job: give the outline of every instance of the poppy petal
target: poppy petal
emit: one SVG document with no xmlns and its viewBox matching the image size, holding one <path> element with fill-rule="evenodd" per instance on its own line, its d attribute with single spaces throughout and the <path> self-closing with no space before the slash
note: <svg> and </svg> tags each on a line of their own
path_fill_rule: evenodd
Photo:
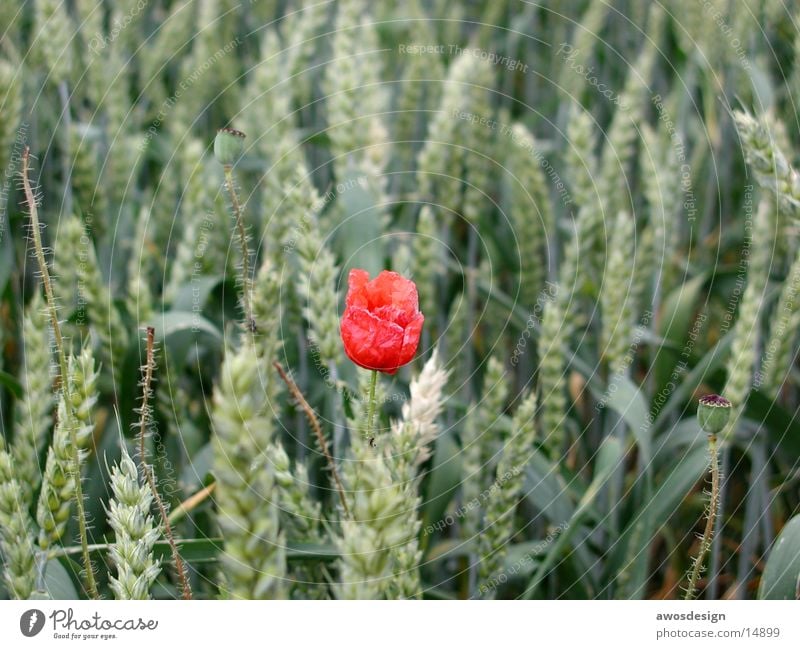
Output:
<svg viewBox="0 0 800 649">
<path fill-rule="evenodd" d="M 390 321 L 404 328 L 413 317 L 415 314 L 404 311 L 398 307 L 393 305 L 387 305 L 372 309 L 371 312 L 372 313 L 381 319 Z"/>
<path fill-rule="evenodd" d="M 424 316 L 419 312 L 417 288 L 414 282 L 392 271 L 383 271 L 370 281 L 368 271 L 361 269 L 352 269 L 348 276 L 348 292 L 346 298 L 346 307 L 339 327 L 346 354 L 353 362 L 362 367 L 392 374 L 412 359 L 417 349 Z"/>
<path fill-rule="evenodd" d="M 399 358 L 398 365 L 401 366 L 410 362 L 413 358 L 417 350 L 424 321 L 424 317 L 422 313 L 417 313 L 416 317 L 405 327 L 402 346 L 399 353 Z"/>
<path fill-rule="evenodd" d="M 366 270 L 360 269 L 351 269 L 348 276 L 348 290 L 346 298 L 346 307 L 356 306 L 369 309 L 368 294 L 365 288 L 369 282 L 369 274 Z"/>
<path fill-rule="evenodd" d="M 346 309 L 341 322 L 341 334 L 347 356 L 356 364 L 367 369 L 393 373 L 399 368 L 398 358 L 403 343 L 404 333 L 403 328 L 396 324 L 379 318 L 362 308 L 353 307 Z"/>
<path fill-rule="evenodd" d="M 418 295 L 416 285 L 411 281 L 392 271 L 382 271 L 377 277 L 368 284 L 367 289 L 370 298 L 370 310 L 389 305 L 396 307 L 405 312 L 415 313 L 418 309 Z"/>
</svg>

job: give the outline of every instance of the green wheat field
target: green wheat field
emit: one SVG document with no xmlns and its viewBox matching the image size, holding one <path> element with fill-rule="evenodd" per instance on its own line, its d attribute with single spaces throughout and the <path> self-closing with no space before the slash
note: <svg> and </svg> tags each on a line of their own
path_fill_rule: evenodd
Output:
<svg viewBox="0 0 800 649">
<path fill-rule="evenodd" d="M 11 599 L 794 599 L 800 597 L 800 371 L 797 361 L 800 294 L 800 3 L 788 0 L 404 0 L 1 0 L 0 22 L 0 597 Z"/>
</svg>

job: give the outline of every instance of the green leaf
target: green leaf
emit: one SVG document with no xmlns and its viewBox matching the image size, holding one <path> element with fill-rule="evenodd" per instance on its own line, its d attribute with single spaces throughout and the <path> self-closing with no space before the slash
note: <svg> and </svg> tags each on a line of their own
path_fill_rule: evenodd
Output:
<svg viewBox="0 0 800 649">
<path fill-rule="evenodd" d="M 84 487 L 85 509 L 88 520 L 93 521 L 105 521 L 107 517 L 106 508 L 109 490 L 109 468 L 120 458 L 120 432 L 117 419 L 113 416 L 107 416 L 102 430 L 96 428 L 95 447 L 93 453 L 86 458 L 84 465 Z"/>
<path fill-rule="evenodd" d="M 800 599 L 800 515 L 796 515 L 785 525 L 772 547 L 759 586 L 758 599 Z"/>
<path fill-rule="evenodd" d="M 645 505 L 651 509 L 652 520 L 659 522 L 663 524 L 683 500 L 694 485 L 701 479 L 708 467 L 708 451 L 706 446 L 700 445 L 692 448 L 675 463 L 673 468 L 664 476 L 659 476 L 655 483 L 653 497 L 651 501 Z"/>
<path fill-rule="evenodd" d="M 181 556 L 186 562 L 194 564 L 217 562 L 219 552 L 223 549 L 224 540 L 220 538 L 206 538 L 204 539 L 176 539 Z M 331 561 L 339 557 L 338 552 L 334 546 L 325 544 L 303 543 L 288 543 L 287 544 L 287 561 Z M 154 544 L 154 555 L 159 559 L 167 563 L 171 562 L 171 549 L 167 541 L 159 541 Z"/>
<path fill-rule="evenodd" d="M 595 397 L 602 403 L 604 399 L 607 406 L 611 408 L 621 416 L 630 429 L 637 443 L 645 466 L 649 466 L 652 453 L 651 434 L 651 427 L 648 421 L 648 410 L 646 402 L 639 388 L 627 377 L 613 377 L 612 384 L 607 387 L 605 393 L 597 393 L 597 386 L 590 384 L 590 388 Z"/>
<path fill-rule="evenodd" d="M 155 328 L 156 340 L 170 347 L 171 356 L 184 356 L 185 352 L 180 355 L 179 350 L 184 350 L 198 341 L 202 334 L 210 337 L 216 342 L 222 343 L 222 333 L 209 321 L 197 313 L 189 311 L 166 311 L 155 318 Z"/>
<path fill-rule="evenodd" d="M 615 596 L 638 599 L 642 597 L 649 577 L 648 563 L 650 555 L 649 546 L 659 531 L 707 469 L 707 448 L 706 435 L 700 430 L 695 417 L 680 421 L 667 435 L 662 436 L 654 454 L 653 465 L 656 476 L 647 482 L 648 489 L 643 491 L 643 495 L 628 524 L 613 548 L 608 575 L 615 575 L 616 583 L 620 590 Z"/>
<path fill-rule="evenodd" d="M 777 452 L 790 466 L 794 466 L 800 455 L 800 422 L 795 414 L 790 413 L 777 402 L 756 389 L 749 394 L 745 407 L 744 415 L 748 419 L 757 423 L 767 430 L 769 438 Z"/>
<path fill-rule="evenodd" d="M 578 517 L 583 512 L 587 511 L 596 498 L 599 491 L 611 475 L 622 463 L 624 456 L 624 448 L 617 438 L 606 438 L 602 443 L 598 452 L 594 470 L 594 476 L 591 483 L 582 496 L 573 518 Z"/>
<path fill-rule="evenodd" d="M 473 550 L 473 544 L 469 541 L 463 541 L 459 539 L 447 539 L 432 546 L 425 558 L 425 562 L 428 566 L 440 561 L 456 557 L 467 557 Z"/>
<path fill-rule="evenodd" d="M 707 449 L 707 435 L 702 431 L 696 417 L 692 416 L 682 419 L 675 424 L 669 432 L 661 435 L 657 438 L 653 461 L 657 469 L 663 467 L 673 465 L 676 457 L 681 456 L 686 452 L 686 448 L 701 446 Z"/>
<path fill-rule="evenodd" d="M 18 399 L 22 398 L 23 394 L 23 389 L 21 385 L 14 376 L 0 369 L 0 385 L 4 386 Z"/>
<path fill-rule="evenodd" d="M 341 208 L 342 215 L 340 224 L 336 232 L 335 245 L 346 271 L 352 268 L 363 268 L 373 276 L 380 272 L 385 266 L 384 231 L 382 221 L 382 210 L 378 205 L 377 192 L 356 174 L 337 184 L 337 207 Z"/>
<path fill-rule="evenodd" d="M 503 571 L 507 574 L 513 574 L 520 577 L 528 577 L 536 566 L 540 557 L 545 554 L 550 545 L 555 539 L 555 535 L 550 538 L 532 540 L 514 544 L 510 544 L 503 562 Z"/>
<path fill-rule="evenodd" d="M 681 285 L 671 292 L 664 301 L 658 322 L 658 332 L 662 338 L 672 343 L 680 350 L 686 342 L 689 329 L 693 322 L 700 290 L 706 283 L 706 274 L 702 273 Z M 656 379 L 656 394 L 668 383 L 676 365 L 680 359 L 680 352 L 668 347 L 662 347 L 657 352 L 652 364 L 654 374 Z"/>
<path fill-rule="evenodd" d="M 224 282 L 224 278 L 220 276 L 216 275 L 214 276 L 202 276 L 198 278 L 194 278 L 189 284 L 181 287 L 178 291 L 172 305 L 172 312 L 190 312 L 194 313 L 193 308 L 200 312 L 203 308 L 211 294 L 220 283 Z"/>
<path fill-rule="evenodd" d="M 632 521 L 628 528 L 622 534 L 619 542 L 615 544 L 615 560 L 611 562 L 614 571 L 609 571 L 608 575 L 614 575 L 614 582 L 618 589 L 615 594 L 616 599 L 643 599 L 650 576 L 648 568 L 650 555 L 649 548 L 654 536 L 654 528 L 651 509 L 645 506 Z M 617 558 L 625 556 L 621 564 Z M 623 555 L 622 549 L 626 551 Z"/>
<path fill-rule="evenodd" d="M 287 550 L 286 555 L 288 561 L 303 561 L 307 560 L 322 561 L 333 561 L 339 557 L 339 553 L 335 546 L 331 544 L 317 543 L 305 543 L 287 542 Z"/>
<path fill-rule="evenodd" d="M 460 484 L 462 470 L 460 450 L 450 431 L 445 431 L 437 438 L 433 464 L 429 477 L 427 481 L 425 503 L 423 511 L 423 529 L 427 526 L 433 524 L 442 519 L 448 505 L 454 496 Z M 427 545 L 431 535 L 422 535 L 423 546 Z"/>
<path fill-rule="evenodd" d="M 552 545 L 527 586 L 525 596 L 530 599 L 536 592 L 539 586 L 549 571 L 556 563 L 561 553 L 581 527 L 598 495 L 608 479 L 624 459 L 624 448 L 620 441 L 614 438 L 606 438 L 599 449 L 592 481 L 582 496 L 575 511 Z"/>
<path fill-rule="evenodd" d="M 551 522 L 557 525 L 570 519 L 574 512 L 574 505 L 569 495 L 570 491 L 563 477 L 544 455 L 536 449 L 529 458 L 525 473 L 525 483 L 524 492 L 528 500 Z"/>
<path fill-rule="evenodd" d="M 155 316 L 152 323 L 155 329 L 155 338 L 158 349 L 156 379 L 158 380 L 160 370 L 168 364 L 171 372 L 178 373 L 186 366 L 188 355 L 197 348 L 221 350 L 223 343 L 223 335 L 216 326 L 198 313 L 182 311 L 168 311 Z M 118 389 L 119 409 L 123 430 L 129 430 L 135 419 L 135 409 L 141 396 L 141 374 L 140 367 L 145 357 L 143 335 L 138 335 L 133 337 L 125 355 L 121 384 Z"/>
<path fill-rule="evenodd" d="M 703 381 L 724 363 L 727 357 L 727 353 L 733 341 L 733 330 L 729 330 L 727 334 L 711 349 L 703 357 L 686 375 L 681 378 L 680 383 L 672 392 L 667 403 L 661 409 L 652 426 L 654 434 L 667 424 L 672 413 L 684 406 Z"/>
<path fill-rule="evenodd" d="M 0 223 L 0 291 L 1 293 L 10 279 L 14 266 L 14 252 L 10 242 L 10 237 L 7 232 L 5 226 L 7 219 L 2 219 L 2 223 Z"/>
<path fill-rule="evenodd" d="M 69 572 L 64 566 L 60 560 L 55 559 L 48 560 L 45 568 L 44 579 L 46 595 L 49 599 L 60 600 L 70 600 L 79 599 L 79 596 Z"/>
<path fill-rule="evenodd" d="M 211 472 L 211 467 L 213 460 L 213 448 L 210 441 L 192 455 L 183 469 L 180 482 L 185 486 L 185 491 L 191 493 L 200 488 L 206 483 L 206 479 Z"/>
</svg>

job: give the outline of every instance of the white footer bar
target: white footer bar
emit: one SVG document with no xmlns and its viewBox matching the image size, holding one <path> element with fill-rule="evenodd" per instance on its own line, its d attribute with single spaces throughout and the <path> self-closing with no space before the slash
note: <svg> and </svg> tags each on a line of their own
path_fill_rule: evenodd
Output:
<svg viewBox="0 0 800 649">
<path fill-rule="evenodd" d="M 40 601 L 0 602 L 0 636 L 3 647 L 97 646 L 144 649 L 168 646 L 211 647 L 220 649 L 343 646 L 349 649 L 408 649 L 413 646 L 466 648 L 479 647 L 541 647 L 549 643 L 584 642 L 597 647 L 658 647 L 683 646 L 800 647 L 800 601 L 753 602 L 599 601 L 544 601 L 302 602 L 154 601 L 146 602 Z"/>
</svg>

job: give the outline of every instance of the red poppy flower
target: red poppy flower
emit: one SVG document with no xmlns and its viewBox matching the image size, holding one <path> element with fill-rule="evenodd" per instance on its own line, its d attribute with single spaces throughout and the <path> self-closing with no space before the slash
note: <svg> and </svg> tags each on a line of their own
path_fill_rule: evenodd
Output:
<svg viewBox="0 0 800 649">
<path fill-rule="evenodd" d="M 347 356 L 355 363 L 364 368 L 394 374 L 398 368 L 411 361 L 417 349 L 424 318 L 418 307 L 418 295 L 416 285 L 411 281 L 394 272 L 384 270 L 370 282 L 369 273 L 362 269 L 354 269 L 349 272 L 345 311 L 341 320 L 341 334 Z"/>
</svg>

